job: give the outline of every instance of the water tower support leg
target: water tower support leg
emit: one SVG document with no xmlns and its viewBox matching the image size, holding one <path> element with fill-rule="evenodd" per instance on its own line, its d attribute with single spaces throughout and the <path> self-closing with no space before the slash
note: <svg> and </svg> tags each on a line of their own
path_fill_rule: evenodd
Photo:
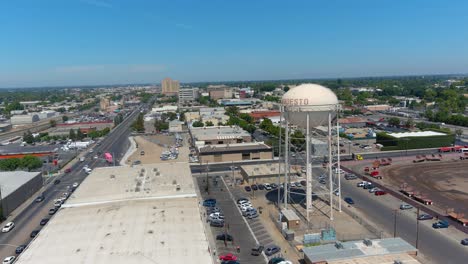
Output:
<svg viewBox="0 0 468 264">
<path fill-rule="evenodd" d="M 330 211 L 330 220 L 333 220 L 333 180 L 332 173 L 333 175 L 332 166 L 332 161 L 333 163 L 332 154 L 332 135 L 331 114 L 329 111 L 328 116 L 328 160 L 329 180 L 329 191 Z"/>
<path fill-rule="evenodd" d="M 289 164 L 289 139 L 289 122 L 290 121 L 286 120 L 285 135 L 285 149 L 284 153 L 285 161 L 285 169 L 284 167 L 285 172 L 285 176 L 284 189 L 283 187 L 284 192 L 283 196 L 284 202 L 284 208 L 287 209 L 288 197 L 287 182 L 288 184 L 288 174 L 290 165 Z"/>
<path fill-rule="evenodd" d="M 310 136 L 309 117 L 310 119 L 309 112 L 306 117 L 306 210 L 308 226 L 310 225 L 310 214 L 312 206 L 312 176 L 310 158 L 311 155 L 310 150 Z"/>
</svg>

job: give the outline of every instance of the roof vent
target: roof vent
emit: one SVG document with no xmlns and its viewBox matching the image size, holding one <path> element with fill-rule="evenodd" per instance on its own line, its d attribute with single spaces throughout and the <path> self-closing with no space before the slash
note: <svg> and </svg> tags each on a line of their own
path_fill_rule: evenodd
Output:
<svg viewBox="0 0 468 264">
<path fill-rule="evenodd" d="M 343 249 L 344 247 L 342 243 L 338 241 L 336 242 L 335 243 L 335 247 L 338 249 Z"/>
<path fill-rule="evenodd" d="M 364 239 L 363 243 L 367 246 L 369 247 L 372 246 L 372 241 L 369 239 Z"/>
</svg>

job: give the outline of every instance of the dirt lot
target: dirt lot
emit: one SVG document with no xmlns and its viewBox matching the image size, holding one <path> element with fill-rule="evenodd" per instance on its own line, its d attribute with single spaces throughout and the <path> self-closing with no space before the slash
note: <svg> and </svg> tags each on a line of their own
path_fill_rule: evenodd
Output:
<svg viewBox="0 0 468 264">
<path fill-rule="evenodd" d="M 135 140 L 138 145 L 137 149 L 128 159 L 126 163 L 130 165 L 132 161 L 139 160 L 143 164 L 161 163 L 180 162 L 188 162 L 188 156 L 190 152 L 188 146 L 186 138 L 184 138 L 183 146 L 179 148 L 179 154 L 178 159 L 172 160 L 168 160 L 164 161 L 160 159 L 161 153 L 166 150 L 172 145 L 174 144 L 175 140 L 174 136 L 167 136 L 159 134 L 158 135 L 146 136 L 139 136 L 135 137 Z M 140 155 L 141 151 L 145 151 L 145 155 Z M 185 137 L 185 135 L 181 136 Z"/>
<path fill-rule="evenodd" d="M 448 161 L 444 162 L 409 164 L 399 165 L 395 164 L 381 170 L 384 177 L 385 182 L 392 185 L 397 188 L 406 183 L 416 191 L 420 192 L 424 195 L 433 200 L 434 204 L 438 207 L 443 210 L 450 208 L 454 208 L 456 212 L 468 214 L 468 161 Z"/>
</svg>

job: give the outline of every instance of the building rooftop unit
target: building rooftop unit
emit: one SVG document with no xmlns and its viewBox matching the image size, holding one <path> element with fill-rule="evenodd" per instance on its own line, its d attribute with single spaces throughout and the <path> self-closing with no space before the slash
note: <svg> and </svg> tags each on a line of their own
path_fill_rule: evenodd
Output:
<svg viewBox="0 0 468 264">
<path fill-rule="evenodd" d="M 387 134 L 389 135 L 396 138 L 413 137 L 418 137 L 437 136 L 446 136 L 447 134 L 439 132 L 429 131 L 422 131 L 418 132 L 410 132 L 394 133 Z"/>
<path fill-rule="evenodd" d="M 194 137 L 196 141 L 201 141 L 219 139 L 232 139 L 246 137 L 252 137 L 249 133 L 238 126 L 214 126 L 212 127 L 191 128 L 191 133 L 193 137 Z"/>
<path fill-rule="evenodd" d="M 404 254 L 415 254 L 418 250 L 404 240 L 398 237 L 396 238 L 390 238 L 370 240 L 366 240 L 343 242 L 338 242 L 334 244 L 328 244 L 319 246 L 307 247 L 303 248 L 304 257 L 309 260 L 309 263 L 350 263 L 348 262 L 331 262 L 334 261 L 338 261 L 353 260 L 357 258 L 376 256 L 386 256 Z"/>
<path fill-rule="evenodd" d="M 12 193 L 24 184 L 28 182 L 42 172 L 34 172 L 18 171 L 14 171 L 12 172 L 0 172 L 0 178 L 1 194 L 3 198 L 4 198 L 11 194 Z"/>
<path fill-rule="evenodd" d="M 205 264 L 213 261 L 208 250 L 209 246 L 200 215 L 200 209 L 188 163 L 182 162 L 172 162 L 129 167 L 109 167 L 95 169 L 85 180 L 21 255 L 16 263 L 23 264 L 37 263 L 41 260 L 47 260 L 47 263 L 108 263 L 121 264 L 184 263 Z"/>
</svg>

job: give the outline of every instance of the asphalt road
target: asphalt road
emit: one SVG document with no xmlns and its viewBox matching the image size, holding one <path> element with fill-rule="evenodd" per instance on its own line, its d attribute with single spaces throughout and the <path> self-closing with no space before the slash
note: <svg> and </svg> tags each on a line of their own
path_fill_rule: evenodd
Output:
<svg viewBox="0 0 468 264">
<path fill-rule="evenodd" d="M 416 209 L 400 211 L 398 208 L 401 203 L 398 199 L 389 195 L 377 197 L 364 189 L 356 187 L 356 183 L 360 180 L 355 180 L 349 181 L 342 179 L 342 197 L 351 197 L 355 203 L 354 208 L 365 214 L 368 219 L 375 223 L 385 231 L 390 234 L 394 234 L 395 212 L 395 208 L 397 213 L 396 222 L 396 235 L 402 238 L 416 247 L 416 235 L 417 231 L 416 216 Z M 430 226 L 434 221 L 420 221 L 419 228 L 419 237 L 418 248 L 424 255 L 428 259 L 436 263 L 465 263 L 468 258 L 468 248 L 461 245 L 457 239 L 451 238 L 445 229 L 438 230 L 434 229 Z"/>
<path fill-rule="evenodd" d="M 103 139 L 99 144 L 94 147 L 94 153 L 87 153 L 85 162 L 78 162 L 71 167 L 73 172 L 59 176 L 61 183 L 56 185 L 52 184 L 43 187 L 44 191 L 45 200 L 39 203 L 32 202 L 20 213 L 14 217 L 15 228 L 9 232 L 0 234 L 0 260 L 3 260 L 5 257 L 15 255 L 15 248 L 19 245 L 27 244 L 31 242 L 30 233 L 34 230 L 38 230 L 42 227 L 39 224 L 42 218 L 51 218 L 48 214 L 49 209 L 53 207 L 53 200 L 60 197 L 66 190 L 66 186 L 71 186 L 74 182 L 81 183 L 87 176 L 82 169 L 86 163 L 91 168 L 109 166 L 104 159 L 93 159 L 95 152 L 110 152 L 115 154 L 116 164 L 128 148 L 129 144 L 127 139 L 130 133 L 129 128 L 132 122 L 138 115 L 139 111 L 133 111 L 120 125 L 110 132 L 108 136 Z"/>
</svg>

